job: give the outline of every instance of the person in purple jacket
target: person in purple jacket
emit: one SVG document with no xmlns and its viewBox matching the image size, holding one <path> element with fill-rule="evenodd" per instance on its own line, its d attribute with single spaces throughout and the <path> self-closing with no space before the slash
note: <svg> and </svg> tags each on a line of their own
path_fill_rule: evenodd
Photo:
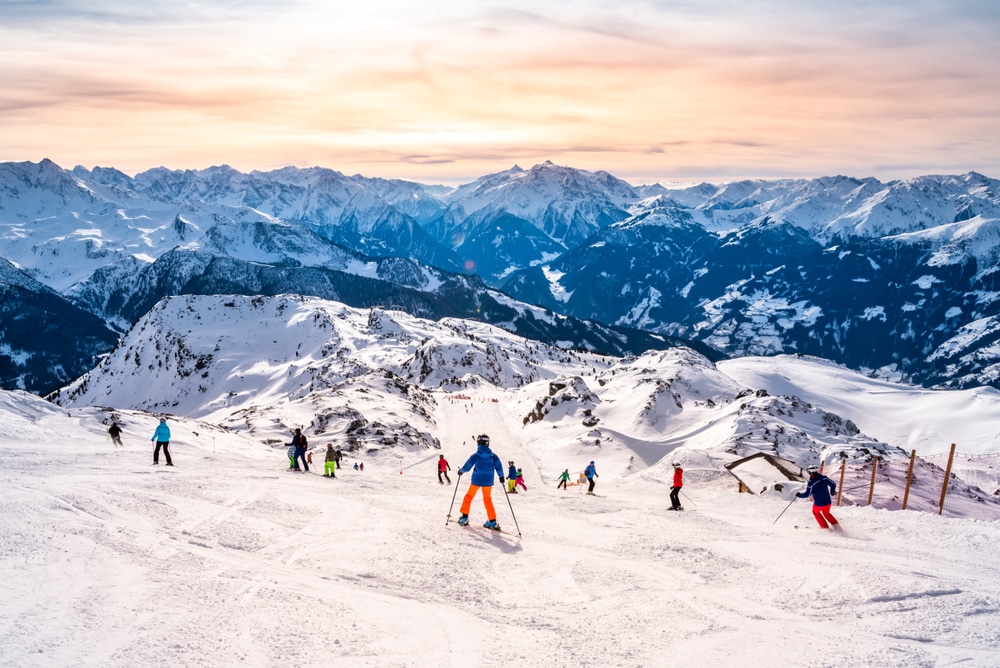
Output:
<svg viewBox="0 0 1000 668">
<path fill-rule="evenodd" d="M 461 513 L 458 523 L 463 526 L 468 525 L 471 504 L 477 492 L 481 489 L 483 493 L 483 500 L 488 520 L 483 526 L 490 529 L 500 530 L 491 496 L 494 483 L 494 472 L 499 479 L 500 485 L 504 483 L 502 463 L 499 457 L 493 453 L 489 446 L 490 440 L 488 435 L 484 434 L 477 437 L 477 450 L 457 472 L 460 477 L 469 470 L 473 471 L 470 486 L 464 498 L 460 509 Z"/>
<path fill-rule="evenodd" d="M 839 529 L 839 524 L 830 511 L 832 504 L 832 495 L 836 493 L 836 484 L 829 478 L 821 474 L 816 466 L 810 466 L 807 470 L 810 476 L 806 489 L 795 496 L 799 498 L 807 498 L 811 496 L 813 500 L 813 514 L 821 528 Z"/>
</svg>

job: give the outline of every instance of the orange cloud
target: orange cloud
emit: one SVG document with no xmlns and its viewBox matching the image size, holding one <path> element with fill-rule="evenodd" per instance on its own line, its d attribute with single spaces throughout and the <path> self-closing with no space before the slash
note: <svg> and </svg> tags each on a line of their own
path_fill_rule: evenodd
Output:
<svg viewBox="0 0 1000 668">
<path fill-rule="evenodd" d="M 890 176 L 969 170 L 1000 173 L 1000 140 L 996 132 L 1000 103 L 991 64 L 998 62 L 997 13 L 987 3 L 960 1 L 948 12 L 930 2 L 905 8 L 861 3 L 825 9 L 785 1 L 739 6 L 693 2 L 681 7 L 652 2 L 556 4 L 546 3 L 372 3 L 347 9 L 326 3 L 150 3 L 142 8 L 93 14 L 85 5 L 69 1 L 39 4 L 60 9 L 57 20 L 43 20 L 25 5 L 6 21 L 0 11 L 0 160 L 37 160 L 47 156 L 62 164 L 111 165 L 133 172 L 160 164 L 181 168 L 227 163 L 243 169 L 320 164 L 351 173 L 452 182 L 547 159 L 637 180 L 815 175 L 830 173 Z"/>
</svg>

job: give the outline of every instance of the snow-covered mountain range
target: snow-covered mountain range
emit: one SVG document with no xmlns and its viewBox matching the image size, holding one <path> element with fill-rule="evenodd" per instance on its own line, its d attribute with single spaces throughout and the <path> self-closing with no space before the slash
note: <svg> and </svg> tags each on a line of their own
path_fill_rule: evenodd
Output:
<svg viewBox="0 0 1000 668">
<path fill-rule="evenodd" d="M 963 387 L 997 383 L 1000 375 L 994 365 L 998 309 L 996 279 L 1000 246 L 999 183 L 975 173 L 960 177 L 930 177 L 886 184 L 842 178 L 784 182 L 751 182 L 684 189 L 643 201 L 628 219 L 609 226 L 556 259 L 510 274 L 502 288 L 517 298 L 568 313 L 702 341 L 733 356 L 802 353 L 832 359 L 857 369 L 934 386 Z"/>
<path fill-rule="evenodd" d="M 594 458 L 623 471 L 633 456 L 649 476 L 669 478 L 668 455 L 680 453 L 712 475 L 726 475 L 722 465 L 759 452 L 805 465 L 821 461 L 863 463 L 878 455 L 884 460 L 905 458 L 915 430 L 921 439 L 936 438 L 916 423 L 903 431 L 891 431 L 883 424 L 870 424 L 891 442 L 869 434 L 850 417 L 825 409 L 821 392 L 803 399 L 804 387 L 786 386 L 787 394 L 771 394 L 766 387 L 770 382 L 737 365 L 735 377 L 693 350 L 681 347 L 621 358 L 567 350 L 519 337 L 494 326 L 460 319 L 423 320 L 399 311 L 352 308 L 336 302 L 285 294 L 277 297 L 183 296 L 164 299 L 129 332 L 118 347 L 94 369 L 50 398 L 65 408 L 101 406 L 185 416 L 203 420 L 264 443 L 283 443 L 292 427 L 300 424 L 315 442 L 331 441 L 368 456 L 409 456 L 440 447 L 442 404 L 474 392 L 498 398 L 517 419 L 518 437 L 540 445 L 533 454 L 542 475 L 552 478 L 567 465 L 582 467 Z M 986 446 L 985 434 L 969 433 L 967 439 Z M 840 404 L 852 414 L 867 414 L 859 405 Z M 1000 411 L 1000 394 L 992 392 L 990 399 Z M 752 386 L 735 379 L 741 376 L 752 379 Z"/>
<path fill-rule="evenodd" d="M 45 161 L 0 165 L 0 254 L 24 274 L 14 282 L 33 279 L 58 291 L 65 300 L 64 309 L 86 310 L 107 322 L 99 335 L 110 340 L 128 328 L 164 296 L 179 294 L 308 294 L 347 302 L 357 306 L 393 306 L 427 318 L 464 317 L 491 322 L 542 341 L 612 353 L 635 352 L 672 345 L 673 337 L 555 315 L 545 309 L 520 303 L 485 285 L 477 276 L 439 268 L 456 266 L 447 250 L 427 238 L 413 216 L 428 218 L 436 200 L 415 184 L 339 175 L 331 170 L 279 170 L 273 173 L 244 175 L 225 167 L 193 172 L 149 171 L 131 178 L 113 169 L 65 170 Z M 7 321 L 0 328 L 0 353 L 6 370 L 2 386 L 50 392 L 71 377 L 52 361 L 63 351 L 53 349 L 49 339 L 26 341 L 7 331 Z M 111 350 L 107 343 L 97 353 Z"/>
<path fill-rule="evenodd" d="M 421 317 L 464 317 L 492 323 L 546 342 L 622 355 L 687 342 L 717 356 L 798 353 L 827 358 L 865 372 L 944 388 L 1000 383 L 995 351 L 1000 334 L 996 280 L 1000 210 L 998 182 L 975 173 L 888 182 L 837 177 L 668 188 L 660 185 L 633 186 L 611 175 L 542 163 L 526 170 L 516 167 L 453 189 L 365 177 L 318 168 L 242 173 L 228 167 L 181 171 L 158 168 L 131 177 L 111 168 L 64 170 L 47 159 L 39 163 L 0 163 L 0 256 L 26 275 L 105 321 L 104 339 L 126 330 L 164 296 L 183 294 L 308 294 L 361 306 L 399 307 Z M 0 328 L 6 386 L 46 391 L 65 381 L 67 373 L 30 374 L 23 362 L 57 355 L 44 341 L 14 346 L 4 323 Z"/>
</svg>

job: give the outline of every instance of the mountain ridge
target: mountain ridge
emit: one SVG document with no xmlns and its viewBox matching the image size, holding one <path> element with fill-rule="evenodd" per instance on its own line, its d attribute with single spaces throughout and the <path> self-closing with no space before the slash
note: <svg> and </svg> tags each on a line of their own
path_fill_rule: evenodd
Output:
<svg viewBox="0 0 1000 668">
<path fill-rule="evenodd" d="M 842 176 L 771 181 L 753 180 L 683 187 L 633 186 L 603 171 L 591 172 L 544 163 L 526 170 L 516 166 L 453 189 L 345 174 L 328 168 L 289 168 L 245 174 L 225 165 L 201 170 L 152 169 L 132 177 L 112 168 L 63 170 L 47 159 L 39 163 L 4 163 L 0 168 L 0 256 L 124 332 L 142 313 L 124 303 L 149 305 L 193 282 L 178 275 L 158 287 L 143 276 L 167 253 L 207 253 L 228 259 L 248 283 L 227 282 L 227 292 L 251 292 L 263 273 L 309 276 L 341 271 L 427 293 L 408 304 L 452 298 L 435 290 L 474 272 L 483 280 L 463 302 L 498 301 L 487 291 L 499 289 L 520 302 L 586 322 L 644 330 L 652 336 L 680 338 L 727 355 L 801 353 L 829 358 L 863 371 L 947 388 L 1000 383 L 993 362 L 990 318 L 998 317 L 995 278 L 1000 182 L 974 172 L 887 182 Z M 284 278 L 279 292 L 310 292 L 309 283 Z M 493 323 L 510 322 L 505 310 L 493 310 Z M 148 294 L 134 299 L 127 294 L 144 285 Z M 562 339 L 570 346 L 583 342 L 579 336 Z M 450 315 L 478 316 L 461 308 Z"/>
</svg>

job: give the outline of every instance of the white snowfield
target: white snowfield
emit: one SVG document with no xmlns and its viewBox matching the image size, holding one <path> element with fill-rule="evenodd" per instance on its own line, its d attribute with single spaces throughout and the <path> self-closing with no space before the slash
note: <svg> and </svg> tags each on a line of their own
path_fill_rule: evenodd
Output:
<svg viewBox="0 0 1000 668">
<path fill-rule="evenodd" d="M 323 478 L 320 449 L 310 474 L 289 472 L 285 449 L 186 418 L 171 418 L 173 467 L 151 466 L 154 416 L 121 410 L 126 448 L 111 445 L 100 422 L 108 413 L 96 408 L 60 408 L 23 393 L 0 392 L 0 667 L 68 666 L 400 666 L 593 666 L 999 666 L 1000 660 L 1000 523 L 922 513 L 835 507 L 845 533 L 832 534 L 816 529 L 807 501 L 735 493 L 735 482 L 686 459 L 685 512 L 667 512 L 667 475 L 636 461 L 637 471 L 597 460 L 597 496 L 556 489 L 557 460 L 577 454 L 568 446 L 548 451 L 543 431 L 523 428 L 521 411 L 498 390 L 468 388 L 456 402 L 439 393 L 436 434 L 443 448 L 364 459 L 363 473 L 348 459 L 335 480 Z M 473 451 L 472 433 L 489 432 L 498 456 L 522 466 L 529 491 L 506 497 L 497 486 L 494 499 L 504 533 L 487 531 L 481 498 L 473 500 L 470 528 L 445 523 L 448 512 L 455 518 L 470 477 L 454 473 Z M 452 485 L 438 485 L 435 464 L 440 451 L 452 465 Z"/>
</svg>

